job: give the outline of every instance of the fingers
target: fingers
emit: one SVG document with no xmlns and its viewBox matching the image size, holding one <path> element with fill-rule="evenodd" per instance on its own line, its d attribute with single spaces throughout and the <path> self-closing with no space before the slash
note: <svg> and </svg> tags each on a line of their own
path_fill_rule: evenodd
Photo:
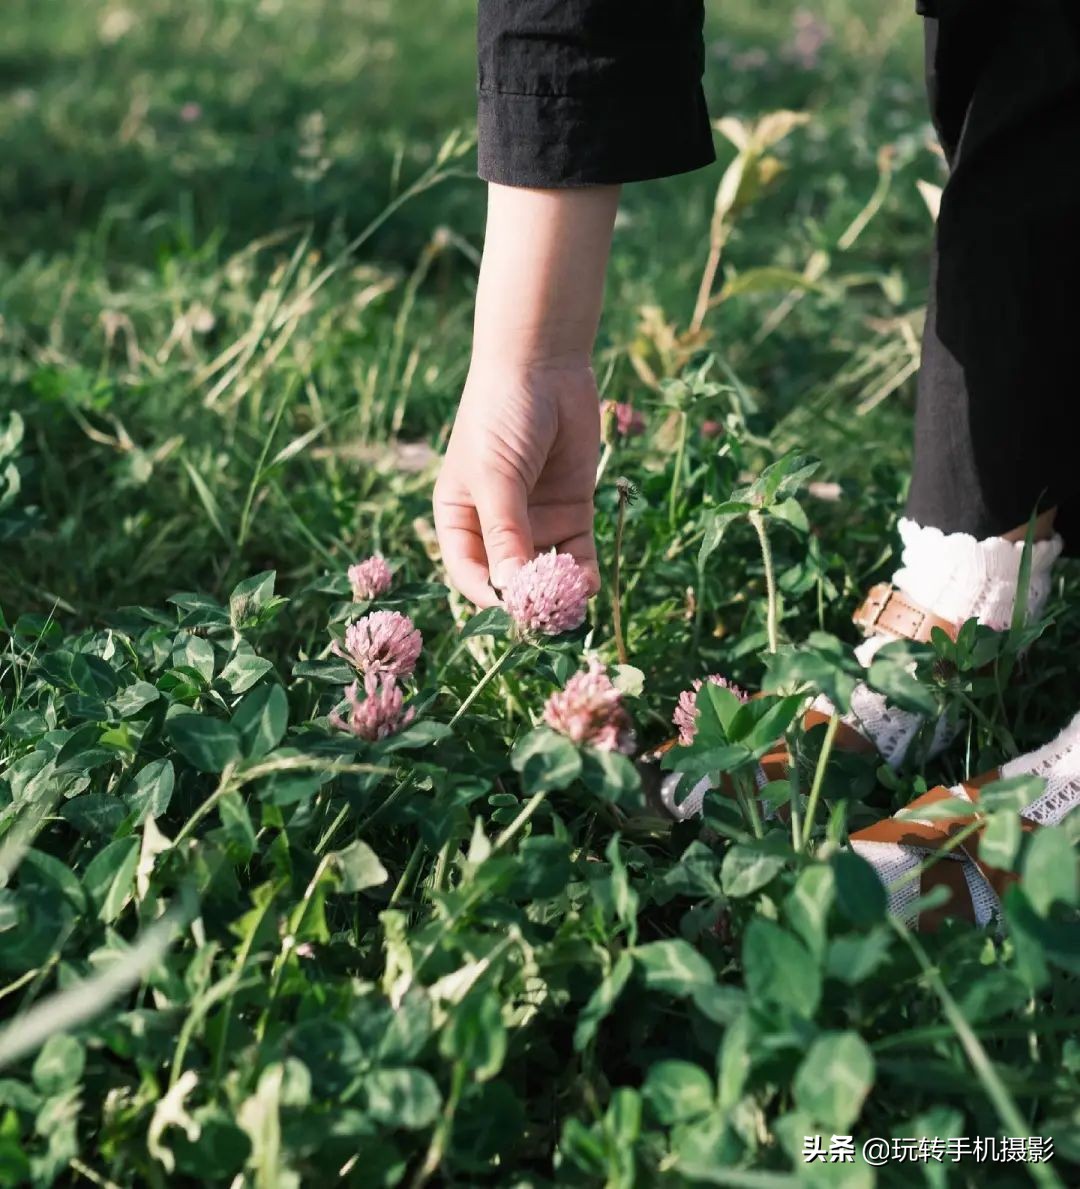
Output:
<svg viewBox="0 0 1080 1189">
<path fill-rule="evenodd" d="M 475 495 L 455 483 L 436 490 L 434 502 L 435 527 L 451 584 L 481 609 L 498 604 L 497 590 L 501 590 L 519 567 L 539 552 L 553 548 L 573 556 L 585 573 L 590 595 L 598 592 L 601 582 L 593 530 L 594 508 L 591 500 L 529 507 L 525 489 L 509 480 L 493 481 L 489 475 Z"/>
<path fill-rule="evenodd" d="M 465 597 L 481 609 L 495 605 L 500 601 L 488 582 L 487 560 L 476 509 L 469 500 L 459 502 L 444 497 L 437 491 L 433 506 L 437 537 L 450 582 Z"/>
<path fill-rule="evenodd" d="M 476 488 L 476 510 L 479 520 L 491 584 L 500 591 L 509 581 L 515 572 L 534 556 L 533 537 L 529 516 L 528 495 L 523 482 L 516 475 L 493 472 L 484 476 Z"/>
<path fill-rule="evenodd" d="M 585 572 L 591 594 L 598 593 L 601 583 L 594 533 L 594 505 L 590 500 L 574 504 L 541 505 L 530 509 L 535 550 L 542 551 L 554 547 L 561 553 L 570 553 Z"/>
</svg>

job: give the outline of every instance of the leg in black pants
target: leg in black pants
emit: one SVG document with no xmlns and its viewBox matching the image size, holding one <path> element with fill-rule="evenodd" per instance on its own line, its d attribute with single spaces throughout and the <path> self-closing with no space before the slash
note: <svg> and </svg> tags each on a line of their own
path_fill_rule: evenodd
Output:
<svg viewBox="0 0 1080 1189">
<path fill-rule="evenodd" d="M 937 19 L 926 20 L 927 77 L 932 113 L 952 171 L 941 206 L 919 388 L 914 471 L 907 515 L 918 523 L 985 539 L 1023 526 L 1035 509 L 1060 508 L 1058 524 L 1075 551 L 1078 547 L 1080 479 L 1074 435 L 1080 341 L 1080 10 L 1073 0 L 937 0 Z"/>
<path fill-rule="evenodd" d="M 904 537 L 904 566 L 893 579 L 907 598 L 956 623 L 973 615 L 988 627 L 1008 628 L 1019 582 L 1021 545 L 1001 539 L 1024 525 L 1034 511 L 1057 511 L 1065 535 L 1080 503 L 1073 433 L 1080 315 L 1080 17 L 1072 0 L 925 0 L 927 79 L 933 117 L 952 170 L 941 204 L 920 376 L 913 477 Z M 920 869 L 935 848 L 924 833 L 920 838 L 892 819 L 853 833 L 852 848 L 873 865 L 889 890 L 892 912 L 914 920 L 915 895 L 944 885 L 951 894 L 945 908 L 919 917 L 921 927 L 936 927 L 943 915 L 957 915 L 986 925 L 1001 912 L 1000 897 L 1014 876 L 991 866 L 968 844 L 963 857 Z M 1055 825 L 1080 805 L 1080 714 L 1049 745 L 1003 764 L 1000 775 L 1043 777 L 1045 791 L 1023 810 L 1030 827 Z M 910 727 L 910 718 L 871 692 L 857 692 L 881 754 Z M 1061 544 L 1058 538 L 1035 545 L 1028 605 L 1036 613 L 1049 592 L 1050 568 Z M 979 781 L 927 792 L 915 807 L 944 796 L 976 801 Z M 876 644 L 872 638 L 859 658 L 868 661 Z"/>
</svg>

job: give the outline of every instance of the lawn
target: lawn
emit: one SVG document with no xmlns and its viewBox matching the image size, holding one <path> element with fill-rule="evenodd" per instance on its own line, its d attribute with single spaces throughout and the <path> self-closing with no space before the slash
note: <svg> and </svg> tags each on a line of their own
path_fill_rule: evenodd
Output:
<svg viewBox="0 0 1080 1189">
<path fill-rule="evenodd" d="M 0 60 L 0 1066 L 0 1185 L 650 1185 L 1066 1185 L 1080 1166 L 1080 928 L 1073 858 L 1080 822 L 1019 839 L 1020 789 L 1002 790 L 986 811 L 1000 859 L 1022 875 L 1006 901 L 1006 933 L 955 923 L 921 936 L 889 917 L 877 878 L 843 846 L 848 832 L 1050 737 L 1073 712 L 1080 618 L 1068 567 L 1038 628 L 912 651 L 882 670 L 896 696 L 926 710 L 969 708 L 971 725 L 942 759 L 892 772 L 830 751 L 796 713 L 811 692 L 850 690 L 850 615 L 863 590 L 895 568 L 895 523 L 903 508 L 934 198 L 946 175 L 924 110 L 920 31 L 912 0 L 709 3 L 707 84 L 720 159 L 709 171 L 627 188 L 620 213 L 595 368 L 604 396 L 641 412 L 647 432 L 627 437 L 608 425 L 596 498 L 603 587 L 580 628 L 556 638 L 523 637 L 505 613 L 478 616 L 445 586 L 431 523 L 430 490 L 469 360 L 472 296 L 482 243 L 484 188 L 474 177 L 472 3 L 410 0 L 7 0 Z M 716 771 L 719 744 L 738 783 L 751 757 L 784 732 L 800 763 L 771 795 L 797 812 L 763 819 L 752 796 L 711 799 L 703 819 L 674 824 L 656 808 L 656 767 L 573 743 L 541 723 L 546 700 L 583 665 L 586 651 L 608 665 L 643 753 L 669 738 L 677 694 L 708 672 L 769 693 L 736 723 L 724 698 L 700 699 L 701 740 L 673 753 L 688 771 Z M 424 638 L 402 731 L 368 743 L 331 724 L 351 677 L 345 628 L 374 610 L 409 614 Z M 867 1138 L 1053 1137 L 1051 1161 L 867 1162 Z M 698 300 L 721 177 L 738 162 L 745 172 L 706 305 Z M 393 585 L 369 600 L 350 588 L 347 567 L 375 553 L 390 563 Z M 855 1136 L 853 1163 L 804 1162 L 807 1136 Z"/>
</svg>

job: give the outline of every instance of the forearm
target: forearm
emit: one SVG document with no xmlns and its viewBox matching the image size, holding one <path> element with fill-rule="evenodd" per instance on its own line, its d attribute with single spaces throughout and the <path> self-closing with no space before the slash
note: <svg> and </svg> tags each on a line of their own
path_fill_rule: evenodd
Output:
<svg viewBox="0 0 1080 1189">
<path fill-rule="evenodd" d="M 618 185 L 546 190 L 504 186 L 489 183 L 487 230 L 476 301 L 473 359 L 519 366 L 556 365 L 575 366 L 589 361 L 602 307 L 604 279 L 619 196 Z"/>
</svg>

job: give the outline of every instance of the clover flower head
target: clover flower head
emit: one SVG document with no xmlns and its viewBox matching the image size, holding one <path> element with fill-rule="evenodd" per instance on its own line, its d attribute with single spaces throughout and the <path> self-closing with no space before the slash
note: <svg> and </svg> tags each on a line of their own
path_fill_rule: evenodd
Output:
<svg viewBox="0 0 1080 1189">
<path fill-rule="evenodd" d="M 354 601 L 364 601 L 377 598 L 388 590 L 392 582 L 392 570 L 381 556 L 374 555 L 348 568 L 348 577 Z"/>
<path fill-rule="evenodd" d="M 697 693 L 706 681 L 731 691 L 742 703 L 748 701 L 748 694 L 719 674 L 713 674 L 704 679 L 694 679 L 691 688 L 681 692 L 673 716 L 673 722 L 679 731 L 679 744 L 686 746 L 693 741 L 697 728 L 696 720 L 698 713 L 695 703 Z"/>
<path fill-rule="evenodd" d="M 332 725 L 366 741 L 373 742 L 396 734 L 411 722 L 415 716 L 414 707 L 404 708 L 402 690 L 394 677 L 371 672 L 365 677 L 364 696 L 360 697 L 359 682 L 353 682 L 346 691 L 348 710 L 345 718 L 335 712 L 328 717 Z"/>
<path fill-rule="evenodd" d="M 422 648 L 422 636 L 407 615 L 391 611 L 377 611 L 364 616 L 346 629 L 344 649 L 334 644 L 334 652 L 354 665 L 362 675 L 387 674 L 399 678 L 409 676 L 414 670 Z"/>
<path fill-rule="evenodd" d="M 832 32 L 828 24 L 807 8 L 800 8 L 792 16 L 792 37 L 782 50 L 782 57 L 796 61 L 804 70 L 814 70 L 820 63 L 820 52 L 832 38 Z"/>
<path fill-rule="evenodd" d="M 502 593 L 504 605 L 520 629 L 545 635 L 557 635 L 577 628 L 585 621 L 589 592 L 585 573 L 570 554 L 558 554 L 553 551 L 541 555 L 525 565 L 514 575 Z"/>
<path fill-rule="evenodd" d="M 633 745 L 630 719 L 622 705 L 621 694 L 608 677 L 604 666 L 593 657 L 586 669 L 571 676 L 563 689 L 552 694 L 545 705 L 543 718 L 547 725 L 577 744 L 591 746 L 602 751 L 617 751 L 628 755 Z"/>
</svg>

